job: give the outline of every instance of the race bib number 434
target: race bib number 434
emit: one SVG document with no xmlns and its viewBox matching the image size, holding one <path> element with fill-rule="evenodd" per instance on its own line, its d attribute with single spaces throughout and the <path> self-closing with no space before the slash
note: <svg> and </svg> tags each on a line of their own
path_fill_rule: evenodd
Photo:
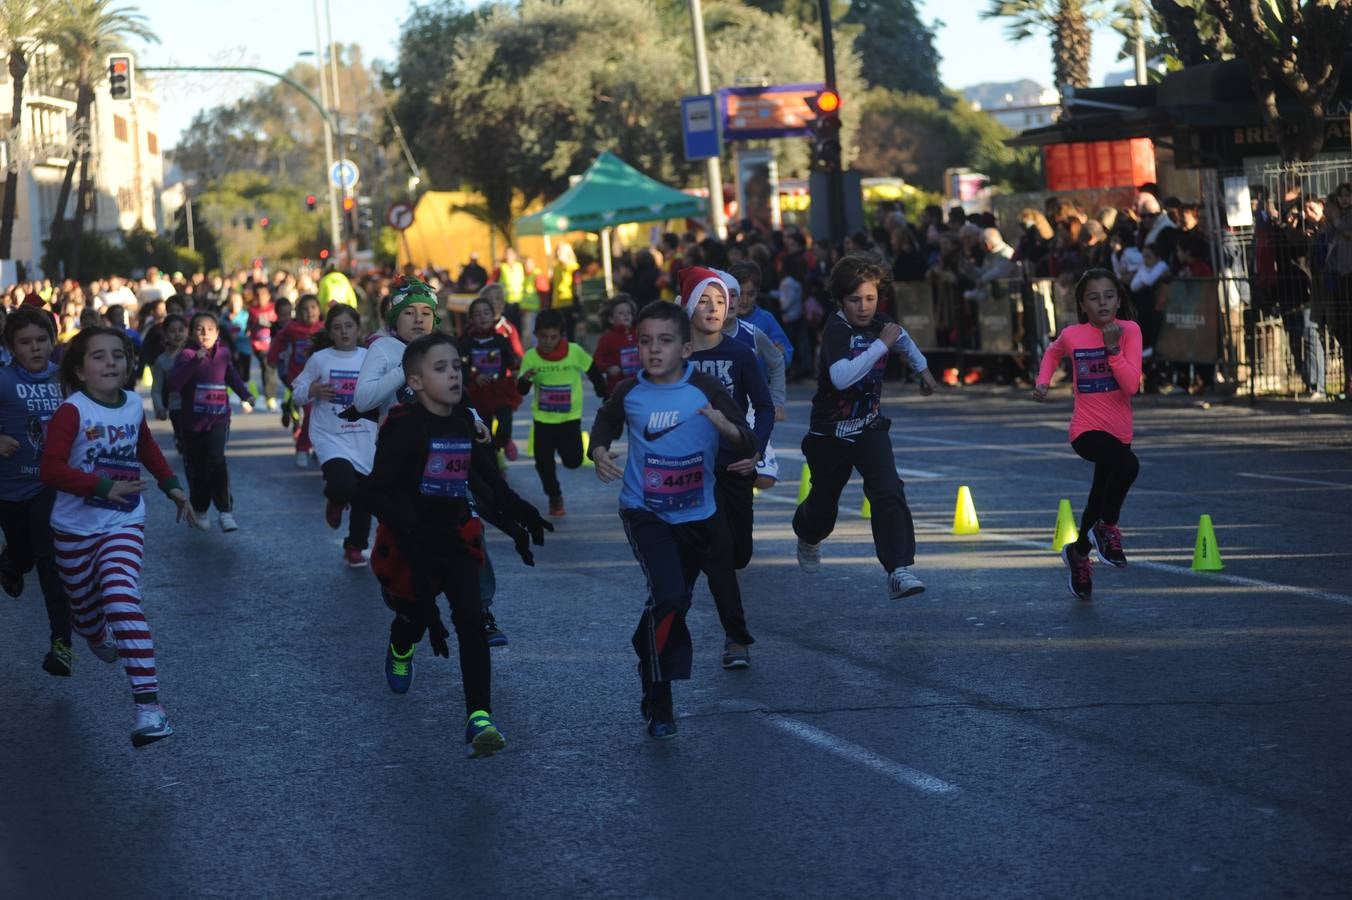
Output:
<svg viewBox="0 0 1352 900">
<path fill-rule="evenodd" d="M 467 484 L 470 466 L 471 444 L 469 438 L 451 437 L 435 437 L 429 439 L 428 454 L 420 485 L 420 493 L 426 496 L 443 497 L 466 497 L 468 493 Z"/>
</svg>

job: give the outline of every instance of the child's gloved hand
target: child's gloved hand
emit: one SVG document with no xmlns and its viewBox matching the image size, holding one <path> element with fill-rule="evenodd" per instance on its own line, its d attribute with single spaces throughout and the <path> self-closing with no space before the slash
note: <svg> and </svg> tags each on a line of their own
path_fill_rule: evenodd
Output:
<svg viewBox="0 0 1352 900">
<path fill-rule="evenodd" d="M 513 541 L 515 549 L 525 565 L 534 567 L 535 562 L 531 546 L 531 535 L 519 524 L 513 523 L 504 530 Z"/>
</svg>

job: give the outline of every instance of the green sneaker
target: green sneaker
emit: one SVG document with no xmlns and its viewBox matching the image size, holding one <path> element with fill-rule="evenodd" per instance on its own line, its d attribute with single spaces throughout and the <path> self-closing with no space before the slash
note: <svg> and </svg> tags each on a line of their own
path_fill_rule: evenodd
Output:
<svg viewBox="0 0 1352 900">
<path fill-rule="evenodd" d="M 410 687 L 414 676 L 414 669 L 413 660 L 415 647 L 411 646 L 404 654 L 397 653 L 392 643 L 387 648 L 387 654 L 385 664 L 385 672 L 390 690 L 397 694 L 406 694 Z"/>
<path fill-rule="evenodd" d="M 466 729 L 466 743 L 469 747 L 468 756 L 472 758 L 486 757 L 505 749 L 506 740 L 492 722 L 487 711 L 477 709 L 468 717 Z"/>
<path fill-rule="evenodd" d="M 51 648 L 44 658 L 42 664 L 42 669 L 51 675 L 61 677 L 68 677 L 72 674 L 73 662 L 73 650 L 70 643 L 60 638 L 54 638 L 51 642 Z"/>
</svg>

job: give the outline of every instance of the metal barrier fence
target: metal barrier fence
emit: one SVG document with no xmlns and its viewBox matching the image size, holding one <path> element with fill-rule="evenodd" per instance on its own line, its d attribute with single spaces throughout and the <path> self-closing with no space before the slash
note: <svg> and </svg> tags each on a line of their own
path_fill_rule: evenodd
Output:
<svg viewBox="0 0 1352 900">
<path fill-rule="evenodd" d="M 1278 316 L 1256 314 L 1248 303 L 1249 286 L 1245 278 L 1176 278 L 1134 298 L 1150 354 L 1147 365 L 1148 383 L 1216 386 L 1256 394 L 1301 394 L 1313 386 L 1329 394 L 1342 394 L 1346 353 L 1329 304 L 1312 303 Z M 893 286 L 896 316 L 923 350 L 960 369 L 981 359 L 1013 359 L 1028 371 L 1036 370 L 1043 352 L 1061 329 L 1078 321 L 1071 280 L 1042 278 L 1003 280 L 964 290 L 946 282 L 898 282 Z M 1340 300 L 1332 307 L 1347 319 L 1346 302 Z"/>
</svg>

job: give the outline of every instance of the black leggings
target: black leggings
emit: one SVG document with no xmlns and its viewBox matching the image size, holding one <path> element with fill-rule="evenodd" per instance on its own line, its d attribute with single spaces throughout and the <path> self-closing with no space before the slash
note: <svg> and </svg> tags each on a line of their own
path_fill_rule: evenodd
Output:
<svg viewBox="0 0 1352 900">
<path fill-rule="evenodd" d="M 551 500 L 563 496 L 557 477 L 555 458 L 556 452 L 566 469 L 576 469 L 583 465 L 583 458 L 580 419 L 559 423 L 547 423 L 535 421 L 534 452 L 535 466 L 545 493 Z"/>
<path fill-rule="evenodd" d="M 364 550 L 368 547 L 371 523 L 371 512 L 358 496 L 358 490 L 366 476 L 359 474 L 349 460 L 337 457 L 322 463 L 321 468 L 324 481 L 324 497 L 337 506 L 349 507 L 348 518 L 349 524 L 348 535 L 344 542 L 344 548 Z"/>
<path fill-rule="evenodd" d="M 18 501 L 0 500 L 0 525 L 6 540 L 5 550 L 0 555 L 0 569 L 7 575 L 23 575 L 36 568 L 48 616 L 51 639 L 60 638 L 69 644 L 71 638 L 70 605 L 55 563 L 52 531 L 50 521 L 55 495 L 54 488 L 45 488 L 33 498 Z"/>
<path fill-rule="evenodd" d="M 186 430 L 181 433 L 181 450 L 191 505 L 196 513 L 207 513 L 214 502 L 218 512 L 225 513 L 231 512 L 233 508 L 225 450 L 229 434 L 229 423 L 218 422 L 205 431 Z"/>
<path fill-rule="evenodd" d="M 1090 529 L 1099 522 L 1110 525 L 1118 524 L 1122 505 L 1139 472 L 1139 462 L 1129 445 L 1103 431 L 1090 431 L 1081 434 L 1072 441 L 1072 447 L 1080 457 L 1095 464 L 1093 482 L 1081 518 L 1078 540 L 1075 545 L 1076 552 L 1084 555 L 1090 548 L 1088 536 Z"/>
<path fill-rule="evenodd" d="M 480 710 L 491 711 L 491 663 L 487 641 L 483 627 L 483 609 L 480 598 L 480 568 L 476 560 L 469 557 L 452 557 L 438 562 L 440 570 L 436 575 L 437 586 L 449 602 L 453 627 L 457 639 L 462 680 L 467 714 Z M 419 602 L 396 597 L 383 590 L 382 595 L 387 605 L 395 614 L 390 631 L 390 642 L 401 653 L 423 640 L 430 626 L 441 628 L 440 617 L 435 611 L 435 597 Z"/>
</svg>

